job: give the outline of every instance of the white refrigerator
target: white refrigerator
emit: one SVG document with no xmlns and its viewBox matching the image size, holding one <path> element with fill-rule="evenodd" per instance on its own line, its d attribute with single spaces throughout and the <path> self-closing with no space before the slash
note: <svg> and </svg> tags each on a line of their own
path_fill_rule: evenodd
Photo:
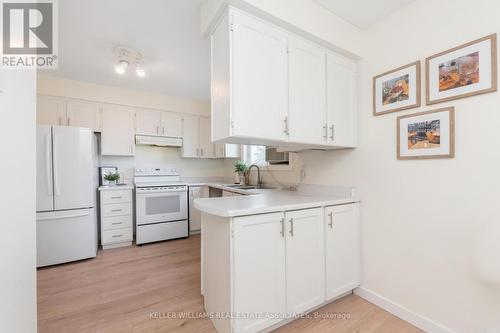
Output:
<svg viewBox="0 0 500 333">
<path fill-rule="evenodd" d="M 95 137 L 91 129 L 84 128 L 59 126 L 37 125 L 37 132 L 37 267 L 53 265 L 97 256 L 97 246 L 96 191 L 97 185 L 97 158 Z"/>
</svg>

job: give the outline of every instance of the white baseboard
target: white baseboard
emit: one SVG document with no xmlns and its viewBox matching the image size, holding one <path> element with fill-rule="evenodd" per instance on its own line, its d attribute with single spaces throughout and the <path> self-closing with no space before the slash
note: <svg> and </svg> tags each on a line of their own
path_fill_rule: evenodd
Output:
<svg viewBox="0 0 500 333">
<path fill-rule="evenodd" d="M 354 290 L 355 294 L 376 305 L 394 315 L 429 333 L 456 333 L 456 332 L 437 323 L 396 303 L 364 287 L 360 287 Z"/>
</svg>

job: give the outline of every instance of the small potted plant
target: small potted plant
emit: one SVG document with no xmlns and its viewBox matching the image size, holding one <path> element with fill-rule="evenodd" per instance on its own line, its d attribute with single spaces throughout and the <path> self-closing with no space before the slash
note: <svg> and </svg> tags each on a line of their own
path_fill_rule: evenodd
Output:
<svg viewBox="0 0 500 333">
<path fill-rule="evenodd" d="M 116 185 L 120 177 L 120 176 L 118 172 L 110 172 L 104 176 L 104 178 L 108 183 L 108 185 Z"/>
<path fill-rule="evenodd" d="M 245 174 L 248 170 L 248 167 L 245 162 L 241 161 L 237 161 L 234 165 L 235 177 L 235 183 L 244 184 L 245 182 Z"/>
</svg>

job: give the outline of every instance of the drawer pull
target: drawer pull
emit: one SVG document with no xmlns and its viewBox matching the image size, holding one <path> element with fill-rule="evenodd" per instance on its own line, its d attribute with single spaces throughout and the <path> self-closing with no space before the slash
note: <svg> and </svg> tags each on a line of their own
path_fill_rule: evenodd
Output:
<svg viewBox="0 0 500 333">
<path fill-rule="evenodd" d="M 114 225 L 119 225 L 123 223 L 121 222 L 115 222 L 110 224 Z"/>
<path fill-rule="evenodd" d="M 122 196 L 113 196 L 115 197 L 111 197 L 111 199 L 122 199 Z"/>
<path fill-rule="evenodd" d="M 124 236 L 121 234 L 119 235 L 113 235 L 112 238 L 119 238 Z"/>
<path fill-rule="evenodd" d="M 116 209 L 112 210 L 112 212 L 119 212 L 123 210 L 121 209 Z"/>
</svg>

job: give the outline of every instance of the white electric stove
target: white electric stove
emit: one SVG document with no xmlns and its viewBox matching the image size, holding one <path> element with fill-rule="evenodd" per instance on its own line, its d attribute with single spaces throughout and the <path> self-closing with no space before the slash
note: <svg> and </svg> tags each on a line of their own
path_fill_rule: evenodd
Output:
<svg viewBox="0 0 500 333">
<path fill-rule="evenodd" d="M 158 168 L 135 168 L 136 213 L 136 244 L 141 244 L 172 239 L 188 237 L 189 232 L 188 219 L 188 189 L 187 184 L 181 182 L 179 169 L 168 167 L 160 167 Z"/>
</svg>

